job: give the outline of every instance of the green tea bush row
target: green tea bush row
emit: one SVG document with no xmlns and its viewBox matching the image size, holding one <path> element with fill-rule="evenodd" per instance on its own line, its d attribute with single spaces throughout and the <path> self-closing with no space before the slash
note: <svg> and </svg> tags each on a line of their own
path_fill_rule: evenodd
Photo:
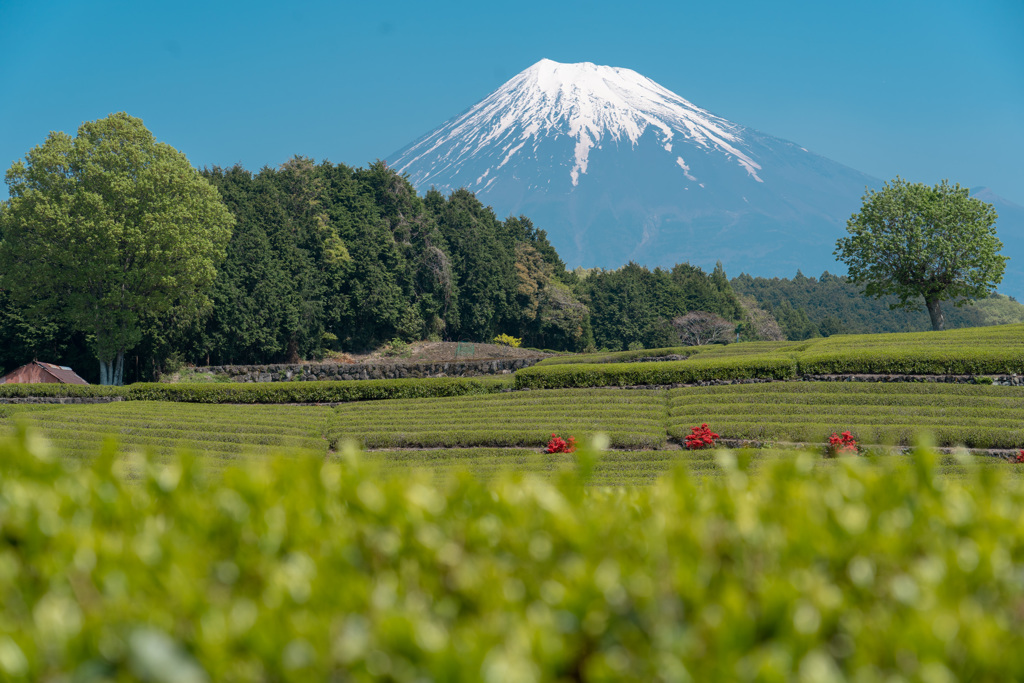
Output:
<svg viewBox="0 0 1024 683">
<path fill-rule="evenodd" d="M 501 394 L 493 396 L 440 399 L 424 402 L 406 400 L 359 404 L 344 404 L 334 408 L 328 438 L 333 445 L 350 438 L 371 448 L 417 447 L 441 447 L 545 445 L 553 432 L 580 437 L 593 432 L 611 432 L 615 447 L 654 447 L 665 443 L 665 399 L 654 392 L 626 392 L 610 389 L 575 391 L 564 390 Z"/>
<path fill-rule="evenodd" d="M 574 454 L 543 454 L 536 449 L 480 447 L 475 448 L 428 450 L 379 450 L 366 453 L 366 459 L 379 465 L 383 474 L 407 476 L 410 469 L 429 468 L 435 478 L 455 476 L 463 472 L 469 472 L 478 479 L 489 480 L 503 473 L 515 472 L 528 472 L 550 477 L 575 469 L 576 458 Z M 683 466 L 696 475 L 716 475 L 721 473 L 711 452 L 703 452 L 701 457 L 686 451 L 649 451 L 610 451 L 603 453 L 593 469 L 591 483 L 597 485 L 629 486 L 650 484 L 658 478 L 671 472 L 674 467 Z"/>
<path fill-rule="evenodd" d="M 461 424 L 540 423 L 550 420 L 584 420 L 604 422 L 618 422 L 642 424 L 651 423 L 660 425 L 663 421 L 665 404 L 650 406 L 601 406 L 594 408 L 584 405 L 521 407 L 506 407 L 499 404 L 483 408 L 461 410 L 457 413 L 410 410 L 403 410 L 385 403 L 376 411 L 338 411 L 338 422 L 348 426 L 386 424 L 428 425 L 432 426 Z"/>
<path fill-rule="evenodd" d="M 404 398 L 420 398 L 495 393 L 511 386 L 511 380 L 506 378 L 426 378 L 418 379 L 246 383 L 190 384 L 139 383 L 121 387 L 93 385 L 37 384 L 0 384 L 0 398 L 53 397 L 82 398 L 121 397 L 129 401 L 157 401 L 207 403 L 271 404 L 278 403 L 325 403 Z"/>
<path fill-rule="evenodd" d="M 922 433 L 926 433 L 940 446 L 960 446 L 983 449 L 1015 449 L 1024 444 L 1024 428 L 999 426 L 995 424 L 972 424 L 950 425 L 948 420 L 920 420 L 908 421 L 904 418 L 871 420 L 852 415 L 830 415 L 825 419 L 812 415 L 783 419 L 754 415 L 721 415 L 712 413 L 703 413 L 705 419 L 727 438 L 790 442 L 825 443 L 829 435 L 835 432 L 850 430 L 858 441 L 864 444 L 887 444 L 907 446 L 914 443 Z M 687 435 L 694 420 L 691 416 L 679 416 L 679 421 L 668 427 L 668 436 L 679 443 Z"/>
<path fill-rule="evenodd" d="M 877 404 L 865 404 L 859 405 L 819 403 L 810 406 L 805 403 L 782 403 L 771 405 L 760 403 L 723 402 L 719 403 L 707 403 L 679 404 L 670 409 L 670 419 L 695 419 L 702 414 L 715 421 L 720 417 L 738 417 L 784 421 L 788 419 L 803 420 L 809 417 L 824 418 L 839 420 L 854 420 L 864 423 L 878 422 L 912 424 L 918 423 L 923 427 L 934 424 L 966 424 L 997 427 L 1011 426 L 1020 422 L 1021 411 L 1017 408 L 974 408 L 960 409 L 952 407 L 910 406 L 881 406 Z M 707 421 L 703 418 L 697 421 Z"/>
<path fill-rule="evenodd" d="M 1004 325 L 958 329 L 939 332 L 893 333 L 858 335 L 836 335 L 824 339 L 812 340 L 809 348 L 815 351 L 837 350 L 874 347 L 879 348 L 912 348 L 931 349 L 943 347 L 972 347 L 1011 348 L 1024 346 L 1024 324 Z"/>
<path fill-rule="evenodd" d="M 225 440 L 207 439 L 201 434 L 188 438 L 162 438 L 143 434 L 117 439 L 124 451 L 144 451 L 166 456 L 183 449 L 193 450 L 204 459 L 211 458 L 266 457 L 284 451 L 300 453 L 327 455 L 327 443 L 323 440 L 297 439 L 286 438 L 265 440 L 261 442 L 245 442 Z M 43 431 L 60 455 L 88 459 L 93 458 L 111 437 L 107 435 L 87 435 L 83 437 L 70 432 L 52 431 Z"/>
<path fill-rule="evenodd" d="M 587 449 L 578 454 L 577 472 L 546 478 L 499 473 L 492 481 L 394 472 L 385 477 L 353 452 L 338 461 L 298 457 L 225 468 L 216 478 L 187 456 L 166 462 L 122 461 L 112 450 L 88 464 L 60 462 L 22 437 L 0 444 L 0 678 L 15 681 L 76 680 L 248 681 L 585 680 L 655 681 L 1015 680 L 1024 668 L 1024 578 L 1016 560 L 1024 555 L 1024 487 L 1004 476 L 1009 467 L 964 468 L 959 478 L 944 478 L 934 453 L 874 462 L 851 458 L 821 468 L 809 453 L 762 461 L 753 477 L 746 454 L 718 453 L 715 476 L 692 476 L 682 467 L 648 487 L 628 490 L 590 487 L 601 461 Z"/>
<path fill-rule="evenodd" d="M 800 342 L 747 342 L 735 344 L 599 354 L 591 356 L 577 355 L 554 358 L 516 373 L 516 386 L 542 387 L 688 383 L 713 379 L 734 379 L 763 377 L 785 379 L 807 374 L 967 374 L 980 375 L 1024 373 L 1024 324 L 940 332 L 864 335 L 842 335 Z M 679 363 L 693 364 L 694 368 L 689 374 L 657 373 L 645 366 L 673 366 L 674 362 L 627 364 L 617 372 L 586 370 L 593 364 L 608 364 L 645 356 L 667 355 L 667 351 L 699 356 Z M 708 374 L 706 368 L 722 362 L 741 359 L 758 360 L 771 359 L 780 364 L 795 363 L 792 373 L 766 372 L 763 367 L 753 365 L 745 371 L 739 366 L 733 366 L 733 374 Z M 630 372 L 643 373 L 645 369 L 652 374 L 647 378 L 629 378 Z M 557 366 L 563 368 L 566 374 L 543 374 Z M 566 370 L 578 366 L 585 368 L 578 371 Z"/>
<path fill-rule="evenodd" d="M 1024 414 L 1024 394 L 1018 388 L 963 385 L 948 385 L 787 383 L 768 385 L 682 388 L 669 391 L 669 437 L 677 440 L 683 438 L 693 424 L 707 422 L 727 438 L 822 442 L 833 432 L 849 430 L 863 443 L 909 445 L 921 431 L 929 431 L 942 446 L 962 445 L 979 448 L 1018 448 L 1024 445 L 1024 425 L 1019 425 L 1019 416 Z"/>
<path fill-rule="evenodd" d="M 797 352 L 803 351 L 814 344 L 815 340 L 805 341 L 783 341 L 747 342 L 724 345 L 712 345 L 704 347 L 704 356 L 718 358 L 725 357 L 759 355 L 783 356 L 788 357 Z"/>
<path fill-rule="evenodd" d="M 815 348 L 798 356 L 798 373 L 803 374 L 1004 374 L 1024 372 L 1024 347 L 1008 348 L 989 348 L 965 345 L 959 346 L 896 348 L 857 348 L 829 350 Z"/>
<path fill-rule="evenodd" d="M 207 454 L 266 454 L 269 449 L 290 448 L 322 453 L 327 451 L 326 429 L 330 408 L 306 406 L 245 406 L 180 404 L 141 401 L 91 405 L 59 405 L 45 411 L 31 410 L 37 406 L 11 406 L 15 412 L 4 421 L 31 427 L 54 442 L 60 452 L 75 456 L 91 456 L 106 439 L 116 437 L 127 447 L 167 453 L 183 447 L 195 449 Z"/>
<path fill-rule="evenodd" d="M 11 384 L 0 384 L 0 398 L 21 398 L 34 397 L 57 398 L 93 398 L 116 397 L 127 397 L 129 387 L 123 386 L 79 385 L 52 383 L 30 384 L 9 383 Z"/>
<path fill-rule="evenodd" d="M 673 399 L 689 396 L 763 396 L 767 400 L 773 400 L 770 396 L 804 396 L 806 400 L 817 400 L 832 396 L 872 396 L 879 397 L 894 396 L 898 400 L 905 396 L 921 401 L 937 400 L 958 400 L 978 397 L 993 400 L 1007 399 L 1020 400 L 1023 392 L 1019 387 L 944 383 L 866 382 L 789 382 L 785 383 L 761 383 L 755 384 L 676 388 L 669 390 L 669 396 Z"/>
<path fill-rule="evenodd" d="M 406 398 L 424 398 L 494 393 L 510 386 L 510 380 L 502 378 L 425 378 L 419 379 L 284 382 L 232 384 L 183 384 L 141 383 L 128 386 L 127 399 L 135 400 L 175 401 L 201 403 L 327 403 Z"/>
<path fill-rule="evenodd" d="M 584 354 L 561 355 L 545 359 L 537 363 L 536 366 L 560 365 L 565 364 L 599 364 L 635 361 L 639 359 L 676 355 L 691 356 L 702 351 L 706 347 L 684 346 L 651 349 Z"/>
<path fill-rule="evenodd" d="M 482 446 L 491 447 L 542 447 L 550 441 L 552 432 L 572 434 L 582 436 L 594 433 L 601 430 L 581 425 L 555 425 L 549 431 L 543 428 L 501 429 L 450 429 L 426 431 L 361 432 L 354 440 L 363 447 L 376 449 L 401 448 L 456 448 Z M 634 431 L 607 431 L 611 446 L 615 448 L 651 449 L 663 446 L 665 442 L 664 431 L 659 429 L 657 433 L 638 433 Z M 343 441 L 347 435 L 340 434 L 332 438 Z"/>
<path fill-rule="evenodd" d="M 796 377 L 796 365 L 793 360 L 779 357 L 742 358 L 696 359 L 650 363 L 536 366 L 518 371 L 514 376 L 516 388 L 542 388 L 657 385 L 752 378 L 787 379 Z"/>
</svg>

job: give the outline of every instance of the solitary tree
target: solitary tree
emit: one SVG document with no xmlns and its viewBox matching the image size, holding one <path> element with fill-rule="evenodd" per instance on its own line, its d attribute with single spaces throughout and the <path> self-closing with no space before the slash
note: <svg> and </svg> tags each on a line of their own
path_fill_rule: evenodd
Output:
<svg viewBox="0 0 1024 683">
<path fill-rule="evenodd" d="M 933 187 L 910 183 L 898 177 L 878 191 L 870 191 L 864 196 L 862 209 L 852 216 L 847 225 L 849 236 L 838 239 L 834 254 L 848 266 L 851 280 L 864 286 L 866 295 L 877 297 L 893 294 L 900 300 L 890 308 L 916 309 L 920 305 L 918 297 L 923 297 L 934 330 L 945 329 L 940 301 L 951 300 L 958 306 L 974 299 L 986 297 L 1001 280 L 1007 258 L 998 254 L 1002 246 L 995 234 L 996 213 L 992 206 L 969 196 L 969 190 L 945 181 Z"/>
<path fill-rule="evenodd" d="M 215 264 L 223 258 L 234 220 L 215 190 L 189 163 L 183 154 L 166 144 L 157 142 L 139 119 L 120 113 L 81 125 L 75 138 L 56 131 L 7 171 L 10 200 L 0 204 L 0 286 L 36 314 L 62 318 L 89 335 L 100 366 L 101 384 L 122 384 L 124 354 L 143 338 L 143 320 L 152 320 L 174 309 L 176 314 L 205 307 L 209 303 L 204 293 L 215 277 Z"/>
<path fill-rule="evenodd" d="M 675 317 L 671 322 L 683 344 L 689 346 L 705 345 L 720 342 L 727 342 L 735 332 L 736 325 L 715 314 L 702 311 L 691 311 L 682 316 Z"/>
</svg>

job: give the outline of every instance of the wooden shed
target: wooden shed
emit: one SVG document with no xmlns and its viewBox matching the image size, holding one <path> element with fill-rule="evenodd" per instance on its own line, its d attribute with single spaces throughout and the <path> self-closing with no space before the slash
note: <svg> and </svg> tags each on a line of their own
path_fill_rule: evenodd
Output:
<svg viewBox="0 0 1024 683">
<path fill-rule="evenodd" d="M 41 362 L 33 361 L 0 378 L 0 384 L 13 383 L 53 383 L 87 385 L 89 383 L 76 374 L 70 367 Z"/>
</svg>

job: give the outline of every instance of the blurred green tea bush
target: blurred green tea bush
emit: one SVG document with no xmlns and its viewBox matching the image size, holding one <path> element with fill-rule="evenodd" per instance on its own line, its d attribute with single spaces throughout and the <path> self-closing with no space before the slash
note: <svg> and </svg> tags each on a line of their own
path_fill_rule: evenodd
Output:
<svg viewBox="0 0 1024 683">
<path fill-rule="evenodd" d="M 426 472 L 381 476 L 349 449 L 340 460 L 295 455 L 211 473 L 186 453 L 164 462 L 118 456 L 114 445 L 93 461 L 55 459 L 40 440 L 20 432 L 0 446 L 0 679 L 36 681 L 625 681 L 1011 681 L 1024 671 L 1024 490 L 1002 467 L 969 467 L 961 479 L 938 477 L 933 453 L 923 449 L 904 459 L 847 459 L 825 469 L 809 453 L 775 459 L 748 473 L 749 453 L 718 452 L 719 477 L 692 477 L 684 467 L 644 489 L 601 488 L 585 485 L 597 454 L 582 448 L 577 469 L 551 481 L 508 473 L 485 484 L 467 475 L 437 481 Z"/>
</svg>

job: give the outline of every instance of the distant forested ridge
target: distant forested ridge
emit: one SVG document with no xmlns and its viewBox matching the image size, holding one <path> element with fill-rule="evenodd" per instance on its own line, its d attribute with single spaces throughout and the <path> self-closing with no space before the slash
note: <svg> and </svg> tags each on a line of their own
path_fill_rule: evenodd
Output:
<svg viewBox="0 0 1024 683">
<path fill-rule="evenodd" d="M 742 274 L 732 279 L 730 284 L 737 295 L 751 297 L 777 320 L 786 338 L 793 340 L 836 334 L 925 331 L 932 328 L 923 303 L 918 311 L 890 310 L 888 306 L 898 300 L 894 297 L 875 299 L 864 296 L 861 288 L 842 276 L 833 275 L 826 271 L 819 278 L 807 277 L 798 271 L 794 278 L 763 278 Z M 1024 322 L 1024 307 L 1010 297 L 997 294 L 962 307 L 946 307 L 947 327 L 970 327 Z"/>
</svg>

